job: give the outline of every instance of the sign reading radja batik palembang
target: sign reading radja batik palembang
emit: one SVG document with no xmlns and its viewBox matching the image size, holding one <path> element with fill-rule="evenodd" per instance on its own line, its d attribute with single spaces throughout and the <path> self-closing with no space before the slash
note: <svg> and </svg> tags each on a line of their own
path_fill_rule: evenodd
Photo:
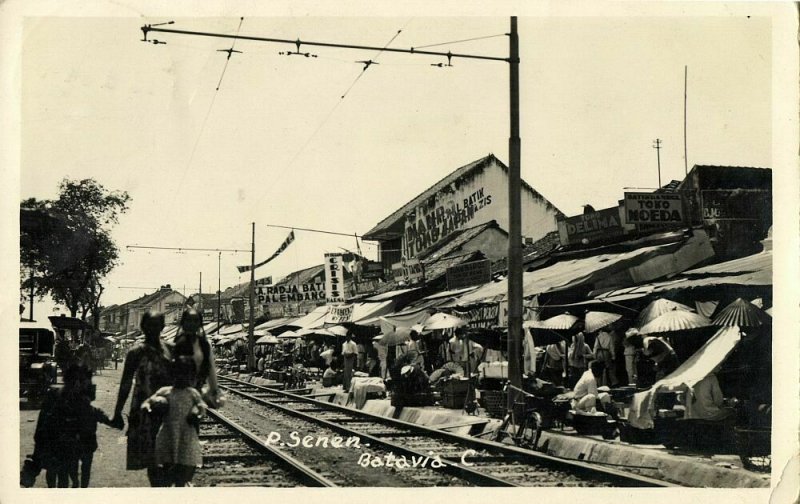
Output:
<svg viewBox="0 0 800 504">
<path fill-rule="evenodd" d="M 283 304 L 292 302 L 315 301 L 325 301 L 325 288 L 323 283 L 310 283 L 304 284 L 270 286 L 261 286 L 257 285 L 255 289 L 257 303 L 263 305 L 278 303 Z"/>
<path fill-rule="evenodd" d="M 429 201 L 418 206 L 406 215 L 405 230 L 403 241 L 403 256 L 407 258 L 413 258 L 420 252 L 435 244 L 453 232 L 464 227 L 473 220 L 480 211 L 492 203 L 492 196 L 482 187 L 469 194 L 465 194 L 463 198 L 453 194 L 447 195 L 437 194 L 433 205 Z"/>
</svg>

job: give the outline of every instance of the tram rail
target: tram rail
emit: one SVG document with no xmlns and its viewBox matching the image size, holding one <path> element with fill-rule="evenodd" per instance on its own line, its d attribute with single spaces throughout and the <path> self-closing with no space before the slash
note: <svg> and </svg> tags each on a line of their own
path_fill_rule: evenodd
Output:
<svg viewBox="0 0 800 504">
<path fill-rule="evenodd" d="M 441 465 L 436 470 L 475 486 L 580 486 L 649 487 L 662 487 L 675 486 L 670 483 L 623 471 L 576 461 L 568 461 L 540 453 L 494 442 L 452 433 L 377 415 L 285 391 L 258 385 L 224 375 L 219 377 L 220 386 L 229 393 L 229 400 L 245 400 L 252 404 L 318 425 L 346 436 L 357 436 L 368 446 L 390 451 L 394 455 L 416 460 L 436 456 Z"/>
</svg>

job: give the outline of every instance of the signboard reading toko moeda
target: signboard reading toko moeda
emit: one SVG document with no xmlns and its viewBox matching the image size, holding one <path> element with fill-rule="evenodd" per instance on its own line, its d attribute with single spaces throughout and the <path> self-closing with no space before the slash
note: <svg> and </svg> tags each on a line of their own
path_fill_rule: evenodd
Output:
<svg viewBox="0 0 800 504">
<path fill-rule="evenodd" d="M 627 224 L 644 224 L 668 226 L 682 224 L 684 220 L 683 202 L 680 194 L 674 193 L 642 193 L 624 192 L 625 219 Z"/>
</svg>

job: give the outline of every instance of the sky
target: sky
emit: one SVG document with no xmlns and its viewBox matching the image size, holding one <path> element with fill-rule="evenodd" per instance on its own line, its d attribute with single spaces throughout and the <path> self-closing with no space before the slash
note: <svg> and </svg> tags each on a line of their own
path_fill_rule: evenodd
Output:
<svg viewBox="0 0 800 504">
<path fill-rule="evenodd" d="M 268 224 L 361 234 L 454 169 L 491 153 L 508 164 L 508 71 L 506 63 L 453 58 L 452 67 L 436 68 L 445 58 L 302 46 L 317 58 L 279 55 L 293 46 L 238 40 L 217 91 L 231 40 L 158 33 L 149 36 L 167 44 L 142 43 L 141 25 L 175 20 L 174 29 L 235 34 L 240 17 L 174 17 L 142 14 L 119 17 L 29 17 L 24 20 L 21 53 L 20 197 L 55 198 L 60 179 L 94 178 L 110 190 L 126 190 L 133 200 L 112 234 L 121 251 L 119 265 L 107 278 L 103 304 L 123 303 L 167 283 L 189 294 L 197 290 L 201 271 L 204 293 L 217 290 L 218 254 L 129 249 L 128 245 L 198 248 L 250 249 L 251 223 L 255 222 L 256 262 L 272 254 L 289 232 Z M 569 216 L 579 213 L 584 203 L 599 209 L 617 204 L 625 188 L 655 188 L 658 178 L 654 139 L 661 138 L 661 182 L 684 177 L 683 138 L 684 65 L 688 67 L 687 147 L 689 168 L 696 164 L 772 167 L 772 41 L 771 20 L 740 9 L 723 16 L 520 17 L 522 178 Z M 239 34 L 267 37 L 407 48 L 446 43 L 428 49 L 507 57 L 508 17 L 249 17 L 246 13 Z M 323 253 L 356 248 L 356 239 L 298 231 L 295 242 L 275 261 L 257 270 L 257 276 L 280 276 L 322 262 Z M 234 266 L 249 263 L 249 253 L 224 253 L 221 258 L 221 288 L 250 279 Z M 375 244 L 360 242 L 364 255 L 375 257 Z M 378 61 L 361 74 L 366 58 Z"/>
</svg>

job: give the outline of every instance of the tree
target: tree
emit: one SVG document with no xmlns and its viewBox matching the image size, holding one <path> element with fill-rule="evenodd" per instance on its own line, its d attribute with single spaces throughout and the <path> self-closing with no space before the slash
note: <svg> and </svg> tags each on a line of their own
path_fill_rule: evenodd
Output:
<svg viewBox="0 0 800 504">
<path fill-rule="evenodd" d="M 102 281 L 118 262 L 118 249 L 109 232 L 121 214 L 128 210 L 129 196 L 125 191 L 109 191 L 93 179 L 75 181 L 64 178 L 59 186 L 59 198 L 53 201 L 30 199 L 21 202 L 21 231 L 20 235 L 21 267 L 21 292 L 26 293 L 33 286 L 35 296 L 50 295 L 54 301 L 67 307 L 74 318 L 79 315 L 83 321 L 91 313 L 95 315 L 95 327 L 98 321 L 96 316 L 103 290 Z M 25 269 L 33 272 L 33 277 L 22 274 Z"/>
</svg>

